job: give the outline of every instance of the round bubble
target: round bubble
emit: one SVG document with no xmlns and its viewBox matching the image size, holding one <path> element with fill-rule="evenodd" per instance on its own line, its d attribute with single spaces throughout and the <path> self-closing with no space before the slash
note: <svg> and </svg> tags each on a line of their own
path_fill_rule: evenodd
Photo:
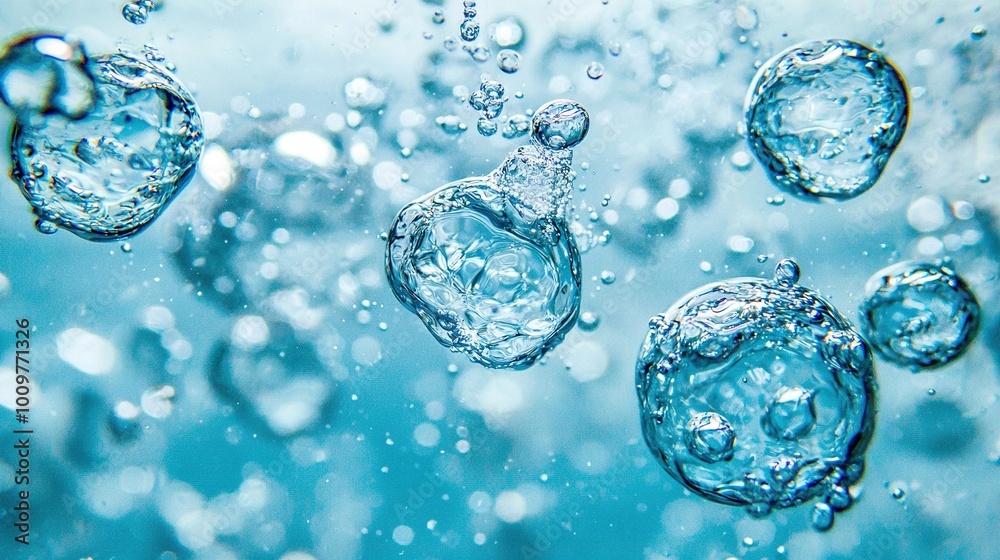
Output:
<svg viewBox="0 0 1000 560">
<path fill-rule="evenodd" d="M 145 60 L 126 54 L 110 54 L 94 58 L 91 65 L 97 83 L 97 105 L 85 119 L 68 120 L 57 115 L 50 116 L 37 125 L 17 122 L 11 138 L 12 174 L 38 218 L 40 231 L 51 232 L 60 227 L 86 239 L 97 241 L 111 241 L 135 235 L 154 220 L 192 177 L 203 147 L 202 121 L 192 96 L 169 72 Z"/>
<path fill-rule="evenodd" d="M 579 310 L 581 286 L 580 258 L 565 221 L 523 212 L 484 178 L 472 178 L 446 185 L 404 207 L 388 232 L 387 265 L 390 284 L 397 298 L 422 319 L 427 327 L 440 342 L 454 351 L 463 351 L 474 361 L 493 368 L 524 368 L 530 366 L 548 350 L 558 344 L 575 323 Z"/>
<path fill-rule="evenodd" d="M 566 149 L 577 145 L 584 139 L 589 130 L 590 122 L 589 115 L 585 108 L 576 101 L 561 99 L 547 103 L 537 110 L 531 120 L 531 135 L 532 141 L 542 146 L 553 149 Z"/>
<path fill-rule="evenodd" d="M 867 338 L 882 357 L 897 364 L 915 369 L 943 366 L 963 354 L 975 339 L 980 323 L 981 309 L 976 297 L 964 281 L 948 266 L 915 262 L 902 262 L 888 267 L 874 274 L 866 284 L 865 293 L 866 298 L 861 311 L 864 332 Z"/>
<path fill-rule="evenodd" d="M 747 134 L 751 149 L 773 182 L 784 190 L 808 200 L 853 198 L 868 190 L 875 184 L 904 134 L 908 118 L 907 88 L 900 73 L 885 57 L 862 44 L 845 40 L 803 42 L 779 53 L 760 68 L 748 92 L 745 105 Z"/>
<path fill-rule="evenodd" d="M 498 52 L 497 59 L 498 67 L 504 72 L 510 74 L 515 72 L 520 68 L 521 60 L 520 54 L 513 50 L 505 49 Z"/>
<path fill-rule="evenodd" d="M 60 114 L 71 119 L 82 119 L 93 109 L 95 102 L 95 90 L 94 79 L 88 66 L 88 58 L 82 45 L 60 36 L 40 34 L 20 38 L 7 45 L 0 59 L 0 99 L 17 113 L 20 119 L 29 120 L 32 115 Z"/>
<path fill-rule="evenodd" d="M 125 20 L 135 25 L 141 25 L 146 23 L 148 19 L 151 1 L 147 0 L 140 0 L 135 2 L 127 4 L 122 8 L 122 15 Z"/>
<path fill-rule="evenodd" d="M 845 489 L 862 475 L 865 451 L 874 427 L 876 389 L 872 356 L 868 347 L 846 318 L 816 293 L 794 283 L 798 266 L 783 261 L 772 280 L 744 278 L 704 286 L 681 299 L 666 312 L 652 319 L 635 368 L 643 431 L 648 446 L 667 472 L 691 491 L 718 503 L 745 506 L 753 515 L 763 515 L 775 508 L 794 506 L 814 498 L 843 510 L 851 504 Z"/>
</svg>

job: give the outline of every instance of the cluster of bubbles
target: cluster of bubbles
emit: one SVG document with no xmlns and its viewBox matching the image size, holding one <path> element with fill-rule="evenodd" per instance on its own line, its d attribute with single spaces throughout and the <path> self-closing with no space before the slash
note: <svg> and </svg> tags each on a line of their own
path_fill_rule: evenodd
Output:
<svg viewBox="0 0 1000 560">
<path fill-rule="evenodd" d="M 82 47 L 73 41 L 50 35 L 37 35 L 14 41 L 0 59 L 0 91 L 5 102 L 14 108 L 18 116 L 11 135 L 12 176 L 36 214 L 38 231 L 53 233 L 60 227 L 88 240 L 107 241 L 133 236 L 153 221 L 190 180 L 203 147 L 202 121 L 192 95 L 165 69 L 147 59 L 123 52 L 88 58 Z"/>
<path fill-rule="evenodd" d="M 783 190 L 808 200 L 853 198 L 870 189 L 877 181 L 904 134 L 908 117 L 907 88 L 900 73 L 885 57 L 862 44 L 845 40 L 808 41 L 791 47 L 764 63 L 755 77 L 746 97 L 746 130 L 751 148 L 773 183 Z"/>
<path fill-rule="evenodd" d="M 386 258 L 387 275 L 394 294 L 409 309 L 418 315 L 438 341 L 452 350 L 466 353 L 473 361 L 494 368 L 526 368 L 559 343 L 575 323 L 579 312 L 582 280 L 579 253 L 565 217 L 572 190 L 571 148 L 583 140 L 589 127 L 589 115 L 578 102 L 558 99 L 538 109 L 531 121 L 531 144 L 519 148 L 488 176 L 469 178 L 445 185 L 403 207 L 389 230 Z"/>
<path fill-rule="evenodd" d="M 981 310 L 976 298 L 962 278 L 946 265 L 906 261 L 895 264 L 877 272 L 869 280 L 865 289 L 866 299 L 861 311 L 862 325 L 867 339 L 882 357 L 896 364 L 916 370 L 942 366 L 962 355 L 971 344 L 978 332 Z"/>
<path fill-rule="evenodd" d="M 463 41 L 472 42 L 479 38 L 480 26 L 476 19 L 477 13 L 476 0 L 464 0 L 463 5 L 463 20 L 460 26 L 460 35 Z"/>
<path fill-rule="evenodd" d="M 793 260 L 779 262 L 773 280 L 743 278 L 704 286 L 687 295 L 662 314 L 652 319 L 637 361 L 636 377 L 643 433 L 648 446 L 668 473 L 693 492 L 715 502 L 743 506 L 754 516 L 767 515 L 772 509 L 795 506 L 818 497 L 811 519 L 816 530 L 828 530 L 832 525 L 834 512 L 848 508 L 853 500 L 847 489 L 862 475 L 865 450 L 874 429 L 876 388 L 872 355 L 866 342 L 845 317 L 816 293 L 798 285 L 799 267 Z"/>
<path fill-rule="evenodd" d="M 477 130 L 484 136 L 491 136 L 497 132 L 498 127 L 494 120 L 502 113 L 506 100 L 504 86 L 498 82 L 484 78 L 481 83 L 479 89 L 471 94 L 469 101 L 470 105 L 482 115 L 477 123 Z"/>
<path fill-rule="evenodd" d="M 153 0 L 135 0 L 122 7 L 122 15 L 125 20 L 135 25 L 141 25 L 147 23 L 150 12 L 160 9 L 160 4 Z"/>
</svg>

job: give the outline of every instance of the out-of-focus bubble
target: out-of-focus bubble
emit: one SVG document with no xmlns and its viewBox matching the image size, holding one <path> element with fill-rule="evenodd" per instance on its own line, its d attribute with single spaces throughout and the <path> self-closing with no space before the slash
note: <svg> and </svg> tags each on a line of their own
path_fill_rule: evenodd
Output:
<svg viewBox="0 0 1000 560">
<path fill-rule="evenodd" d="M 113 370 L 117 362 L 117 351 L 113 343 L 105 338 L 84 329 L 76 327 L 72 327 L 61 332 L 56 339 L 56 348 L 59 358 L 76 369 L 89 375 L 101 375 L 109 373 Z"/>
<path fill-rule="evenodd" d="M 241 328 L 239 320 L 230 337 L 218 343 L 212 357 L 209 372 L 210 379 L 217 392 L 233 406 L 261 423 L 277 436 L 291 436 L 321 425 L 331 415 L 335 392 L 333 379 L 310 345 L 297 341 L 291 329 L 282 323 L 260 324 L 260 318 L 256 318 Z"/>
<path fill-rule="evenodd" d="M 167 385 L 154 387 L 147 390 L 142 394 L 140 403 L 144 413 L 152 418 L 161 419 L 168 417 L 173 412 L 173 400 L 176 394 L 174 387 Z"/>
<path fill-rule="evenodd" d="M 491 37 L 498 46 L 506 49 L 515 48 L 523 44 L 524 40 L 524 26 L 520 21 L 512 17 L 508 17 L 498 21 L 490 27 Z"/>
<path fill-rule="evenodd" d="M 32 123 L 34 115 L 60 114 L 70 119 L 80 119 L 88 115 L 95 105 L 95 85 L 86 52 L 81 44 L 61 36 L 38 34 L 16 39 L 5 47 L 0 59 L 0 99 L 15 111 L 19 119 Z"/>
</svg>

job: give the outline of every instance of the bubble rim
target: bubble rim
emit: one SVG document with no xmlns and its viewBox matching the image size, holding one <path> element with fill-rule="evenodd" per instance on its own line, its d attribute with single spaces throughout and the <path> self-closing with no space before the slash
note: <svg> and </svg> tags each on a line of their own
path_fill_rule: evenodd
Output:
<svg viewBox="0 0 1000 560">
<path fill-rule="evenodd" d="M 580 253 L 564 220 L 556 218 L 524 212 L 524 208 L 512 201 L 495 187 L 488 177 L 471 177 L 449 183 L 407 204 L 400 210 L 388 231 L 385 259 L 385 272 L 394 295 L 407 309 L 416 314 L 439 343 L 453 351 L 465 353 L 473 362 L 495 369 L 525 370 L 552 349 L 560 344 L 576 323 L 580 312 L 580 295 L 582 291 L 582 266 Z M 538 239 L 532 239 L 506 227 L 498 227 L 527 242 L 547 256 L 553 256 L 557 245 L 565 253 L 563 257 L 571 272 L 571 293 L 565 294 L 571 303 L 568 315 L 564 315 L 548 336 L 538 337 L 538 342 L 504 362 L 499 362 L 485 355 L 482 341 L 468 342 L 445 335 L 452 330 L 440 331 L 434 327 L 436 310 L 402 287 L 410 285 L 403 271 L 408 270 L 414 250 L 420 246 L 423 237 L 416 232 L 426 231 L 426 225 L 438 214 L 462 209 L 475 204 L 488 208 L 503 223 L 522 223 L 537 231 Z"/>
<path fill-rule="evenodd" d="M 865 337 L 880 357 L 896 365 L 908 368 L 914 373 L 926 370 L 941 368 L 962 357 L 973 345 L 979 333 L 982 322 L 982 307 L 974 292 L 963 279 L 947 263 L 912 260 L 905 260 L 885 267 L 873 274 L 865 284 L 864 300 L 859 308 L 860 320 Z M 909 358 L 896 351 L 889 342 L 880 337 L 874 327 L 874 312 L 883 305 L 897 301 L 902 297 L 904 292 L 913 289 L 921 291 L 926 280 L 918 284 L 911 282 L 910 275 L 918 271 L 932 271 L 956 296 L 961 298 L 967 319 L 960 345 L 948 348 L 942 355 L 928 355 L 921 353 L 923 357 Z M 881 298 L 879 302 L 874 301 L 876 297 Z"/>
<path fill-rule="evenodd" d="M 870 190 L 880 179 L 889 160 L 904 138 L 908 127 L 911 106 L 908 85 L 902 73 L 894 63 L 877 50 L 863 43 L 849 39 L 817 39 L 799 42 L 779 52 L 762 64 L 751 81 L 745 97 L 743 109 L 747 141 L 756 160 L 762 165 L 770 182 L 783 191 L 805 201 L 813 202 L 842 201 L 852 199 Z M 866 180 L 854 189 L 845 190 L 839 185 L 836 191 L 825 191 L 806 187 L 799 181 L 789 179 L 789 166 L 773 158 L 761 157 L 761 153 L 778 152 L 769 148 L 764 136 L 753 125 L 756 112 L 754 103 L 768 87 L 778 81 L 782 63 L 790 63 L 793 54 L 803 52 L 823 44 L 825 51 L 832 44 L 841 48 L 844 56 L 874 62 L 881 66 L 893 80 L 885 86 L 901 93 L 903 110 L 898 121 L 899 125 L 888 134 L 889 142 L 881 142 L 889 147 L 887 155 L 883 158 L 873 158 L 872 163 L 876 172 L 870 180 Z"/>
<path fill-rule="evenodd" d="M 651 318 L 646 335 L 640 347 L 635 369 L 635 382 L 639 406 L 641 430 L 648 449 L 668 474 L 688 490 L 712 502 L 728 505 L 746 507 L 755 515 L 766 514 L 773 508 L 793 507 L 830 493 L 832 489 L 843 483 L 843 478 L 853 484 L 863 475 L 866 452 L 875 433 L 877 410 L 877 384 L 875 364 L 870 345 L 864 344 L 866 371 L 856 373 L 865 398 L 864 406 L 857 407 L 858 429 L 854 437 L 845 440 L 844 455 L 839 467 L 827 468 L 827 474 L 810 483 L 808 491 L 789 500 L 778 500 L 762 504 L 715 492 L 696 484 L 685 476 L 679 460 L 668 456 L 657 443 L 657 421 L 647 412 L 650 408 L 646 395 L 651 393 L 650 388 L 654 377 L 659 374 L 653 367 L 665 357 L 659 350 L 660 330 L 673 323 L 689 308 L 705 296 L 724 286 L 734 287 L 743 286 L 762 287 L 767 290 L 784 293 L 795 290 L 823 305 L 829 312 L 825 317 L 834 323 L 828 332 L 850 331 L 858 340 L 865 340 L 846 317 L 817 292 L 797 284 L 784 283 L 778 280 L 753 277 L 739 277 L 733 279 L 706 284 L 687 293 L 672 304 L 666 311 Z M 755 508 L 761 505 L 767 506 L 763 513 Z M 808 465 L 795 474 L 797 480 Z M 683 446 L 683 437 L 679 441 Z"/>
</svg>

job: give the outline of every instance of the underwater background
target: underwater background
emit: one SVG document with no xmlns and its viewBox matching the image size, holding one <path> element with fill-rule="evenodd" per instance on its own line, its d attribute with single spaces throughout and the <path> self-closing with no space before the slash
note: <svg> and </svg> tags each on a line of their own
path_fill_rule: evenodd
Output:
<svg viewBox="0 0 1000 560">
<path fill-rule="evenodd" d="M 866 2 L 579 0 L 479 2 L 471 19 L 456 0 L 160 0 L 140 25 L 123 18 L 123 1 L 5 0 L 0 4 L 0 36 L 6 42 L 37 32 L 74 35 L 92 56 L 126 50 L 169 68 L 198 104 L 204 147 L 191 180 L 146 228 L 126 241 L 92 242 L 63 231 L 40 234 L 29 204 L 5 171 L 0 199 L 0 557 L 46 559 L 566 559 L 995 558 L 1000 516 L 1000 312 L 1000 194 L 1000 12 L 988 2 L 909 0 Z M 974 293 L 982 311 L 967 350 L 942 367 L 912 370 L 875 354 L 877 410 L 862 477 L 848 488 L 853 502 L 826 531 L 816 531 L 812 503 L 775 510 L 763 517 L 703 499 L 668 475 L 644 441 L 636 392 L 636 359 L 653 317 L 705 284 L 743 277 L 771 279 L 783 258 L 796 260 L 801 284 L 817 292 L 859 329 L 870 276 L 899 261 L 947 261 Z M 579 317 L 563 339 L 526 370 L 489 369 L 445 348 L 397 298 L 386 277 L 386 244 L 395 216 L 407 203 L 453 181 L 487 175 L 530 140 L 530 112 L 560 97 L 576 100 L 589 112 L 589 132 L 572 151 L 572 210 L 566 224 L 580 253 Z M 905 77 L 909 107 L 906 131 L 874 187 L 848 200 L 817 202 L 775 187 L 747 140 L 744 103 L 759 66 L 804 40 L 850 39 L 877 49 Z M 31 545 L 16 543 L 15 332 L 21 317 L 31 322 Z M 503 84 L 505 95 L 493 134 L 470 99 L 486 78 Z M 461 38 L 467 18 L 480 25 L 475 40 Z M 14 126 L 14 112 L 2 109 L 0 130 Z"/>
</svg>

